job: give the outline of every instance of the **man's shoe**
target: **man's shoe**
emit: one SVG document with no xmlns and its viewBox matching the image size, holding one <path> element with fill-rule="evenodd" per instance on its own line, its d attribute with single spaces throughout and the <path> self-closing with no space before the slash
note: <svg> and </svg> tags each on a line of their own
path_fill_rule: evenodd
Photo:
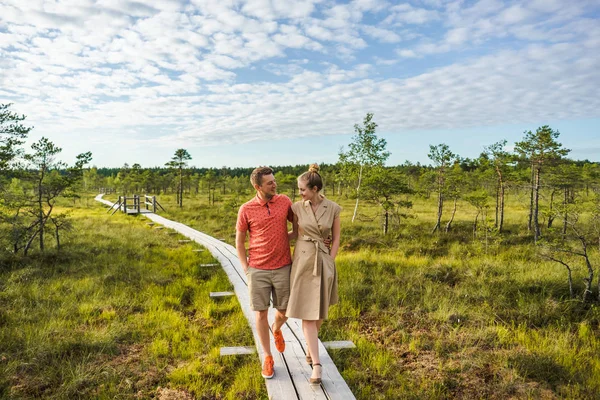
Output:
<svg viewBox="0 0 600 400">
<path fill-rule="evenodd" d="M 273 377 L 274 375 L 274 361 L 272 356 L 266 356 L 263 364 L 263 368 L 261 373 L 263 377 L 264 378 L 269 379 Z"/>
<path fill-rule="evenodd" d="M 272 328 L 272 332 L 274 337 L 275 342 L 275 346 L 278 352 L 283 353 L 285 350 L 285 343 L 283 335 L 281 329 L 277 331 L 274 330 L 274 323 L 271 328 Z"/>
</svg>

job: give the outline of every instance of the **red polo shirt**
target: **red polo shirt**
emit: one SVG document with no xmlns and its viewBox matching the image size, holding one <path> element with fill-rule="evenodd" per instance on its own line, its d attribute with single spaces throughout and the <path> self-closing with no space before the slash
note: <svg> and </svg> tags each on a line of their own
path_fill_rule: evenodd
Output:
<svg viewBox="0 0 600 400">
<path fill-rule="evenodd" d="M 286 195 L 276 195 L 268 202 L 262 200 L 257 196 L 240 207 L 236 227 L 237 231 L 242 233 L 249 232 L 249 265 L 254 268 L 268 270 L 280 268 L 292 264 L 288 236 L 287 221 L 293 222 L 292 202 Z"/>
</svg>

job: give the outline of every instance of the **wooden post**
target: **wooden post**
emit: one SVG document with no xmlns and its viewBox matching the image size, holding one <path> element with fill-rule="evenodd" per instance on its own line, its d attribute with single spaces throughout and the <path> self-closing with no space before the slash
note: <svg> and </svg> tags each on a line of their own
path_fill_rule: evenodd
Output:
<svg viewBox="0 0 600 400">
<path fill-rule="evenodd" d="M 153 196 L 153 213 L 156 213 L 156 196 Z"/>
<path fill-rule="evenodd" d="M 123 197 L 123 212 L 127 213 L 127 199 L 126 195 L 124 196 Z"/>
<path fill-rule="evenodd" d="M 138 195 L 136 195 L 137 205 L 137 213 L 140 213 L 140 196 Z"/>
</svg>

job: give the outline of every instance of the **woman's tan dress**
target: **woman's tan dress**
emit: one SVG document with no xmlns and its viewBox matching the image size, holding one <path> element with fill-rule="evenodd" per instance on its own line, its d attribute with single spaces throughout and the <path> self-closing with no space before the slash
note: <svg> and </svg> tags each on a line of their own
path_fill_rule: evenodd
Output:
<svg viewBox="0 0 600 400">
<path fill-rule="evenodd" d="M 324 243 L 324 238 L 331 237 L 334 218 L 340 214 L 341 206 L 323 197 L 315 215 L 312 210 L 310 201 L 300 201 L 293 204 L 292 209 L 298 221 L 299 229 L 294 254 L 290 280 L 290 296 L 285 316 L 307 320 L 327 319 L 329 306 L 338 303 L 337 275 L 334 261 Z"/>
</svg>

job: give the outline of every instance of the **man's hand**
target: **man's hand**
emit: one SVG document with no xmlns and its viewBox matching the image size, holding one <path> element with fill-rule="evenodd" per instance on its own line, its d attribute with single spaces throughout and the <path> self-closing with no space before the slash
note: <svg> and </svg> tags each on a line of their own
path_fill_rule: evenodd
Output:
<svg viewBox="0 0 600 400">
<path fill-rule="evenodd" d="M 246 262 L 240 261 L 241 266 L 245 274 L 246 273 L 247 273 L 249 266 L 248 258 L 246 258 Z"/>
</svg>

